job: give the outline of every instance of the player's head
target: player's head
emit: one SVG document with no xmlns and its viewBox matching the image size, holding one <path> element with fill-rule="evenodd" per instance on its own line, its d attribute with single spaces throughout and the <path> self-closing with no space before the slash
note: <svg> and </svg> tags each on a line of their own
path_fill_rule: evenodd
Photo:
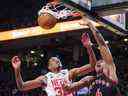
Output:
<svg viewBox="0 0 128 96">
<path fill-rule="evenodd" d="M 48 69 L 51 71 L 57 70 L 62 68 L 62 64 L 59 58 L 57 57 L 51 57 L 48 61 Z"/>
<path fill-rule="evenodd" d="M 102 73 L 103 71 L 103 69 L 105 65 L 105 61 L 104 60 L 101 60 L 97 61 L 97 62 L 95 66 L 95 71 L 98 73 Z"/>
</svg>

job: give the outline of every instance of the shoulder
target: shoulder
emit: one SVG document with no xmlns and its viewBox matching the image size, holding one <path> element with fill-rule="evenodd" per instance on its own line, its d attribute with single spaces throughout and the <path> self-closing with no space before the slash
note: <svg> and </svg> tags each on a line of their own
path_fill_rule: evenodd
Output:
<svg viewBox="0 0 128 96">
<path fill-rule="evenodd" d="M 45 76 L 46 79 L 49 79 L 54 77 L 54 73 L 50 72 L 48 72 Z"/>
<path fill-rule="evenodd" d="M 63 69 L 63 71 L 62 69 L 60 73 L 64 75 L 68 74 L 69 70 L 68 72 L 68 69 Z"/>
</svg>

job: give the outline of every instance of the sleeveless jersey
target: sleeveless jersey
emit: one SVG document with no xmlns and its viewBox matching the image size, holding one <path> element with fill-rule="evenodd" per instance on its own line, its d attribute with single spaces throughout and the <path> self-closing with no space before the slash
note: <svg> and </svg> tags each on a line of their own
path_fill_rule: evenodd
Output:
<svg viewBox="0 0 128 96">
<path fill-rule="evenodd" d="M 47 79 L 47 86 L 45 87 L 45 91 L 46 91 L 48 96 L 73 96 L 73 94 L 68 92 L 64 92 L 62 85 L 65 81 L 65 83 L 70 83 L 69 79 L 68 70 L 64 69 L 66 70 L 62 70 L 58 73 L 55 73 L 49 72 L 45 75 Z"/>
</svg>

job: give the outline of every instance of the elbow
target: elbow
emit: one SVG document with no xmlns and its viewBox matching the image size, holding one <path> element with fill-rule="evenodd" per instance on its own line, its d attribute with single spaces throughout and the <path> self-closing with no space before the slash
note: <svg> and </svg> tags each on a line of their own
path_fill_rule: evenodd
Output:
<svg viewBox="0 0 128 96">
<path fill-rule="evenodd" d="M 19 91 L 25 91 L 24 84 L 20 84 L 22 85 L 17 85 Z"/>
<path fill-rule="evenodd" d="M 24 91 L 22 88 L 18 88 L 19 91 Z"/>
<path fill-rule="evenodd" d="M 18 85 L 18 90 L 20 91 L 24 91 L 24 88 L 23 87 L 19 87 Z"/>
<path fill-rule="evenodd" d="M 18 90 L 23 92 L 24 91 L 28 91 L 28 90 L 22 87 L 18 87 Z"/>
</svg>

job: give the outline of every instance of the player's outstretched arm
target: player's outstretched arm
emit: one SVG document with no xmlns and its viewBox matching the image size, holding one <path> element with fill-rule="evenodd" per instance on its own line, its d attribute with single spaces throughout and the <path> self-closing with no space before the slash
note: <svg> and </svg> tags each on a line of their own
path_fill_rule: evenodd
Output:
<svg viewBox="0 0 128 96">
<path fill-rule="evenodd" d="M 45 77 L 43 76 L 41 76 L 33 80 L 28 81 L 24 82 L 23 80 L 20 72 L 21 70 L 20 71 L 21 62 L 20 58 L 18 56 L 14 56 L 11 61 L 15 74 L 15 75 L 17 86 L 20 91 L 24 91 L 36 88 L 40 87 L 44 85 L 45 87 L 45 83 L 44 80 L 45 82 Z"/>
<path fill-rule="evenodd" d="M 88 87 L 91 83 L 94 79 L 95 81 L 95 77 L 93 76 L 87 76 L 83 78 L 79 81 L 75 82 L 74 82 L 70 84 L 65 84 L 63 85 L 64 89 L 64 90 L 73 92 L 76 91 L 80 90 L 81 88 Z"/>
<path fill-rule="evenodd" d="M 84 75 L 90 73 L 88 72 L 94 71 L 94 69 L 96 62 L 97 61 L 94 53 L 92 48 L 90 39 L 88 34 L 86 33 L 85 32 L 82 36 L 81 41 L 83 45 L 87 50 L 87 52 L 89 56 L 89 64 L 87 64 L 81 67 L 77 68 L 75 68 L 71 69 L 69 73 L 70 73 L 69 76 L 71 80 L 77 77 L 78 76 Z"/>
</svg>

